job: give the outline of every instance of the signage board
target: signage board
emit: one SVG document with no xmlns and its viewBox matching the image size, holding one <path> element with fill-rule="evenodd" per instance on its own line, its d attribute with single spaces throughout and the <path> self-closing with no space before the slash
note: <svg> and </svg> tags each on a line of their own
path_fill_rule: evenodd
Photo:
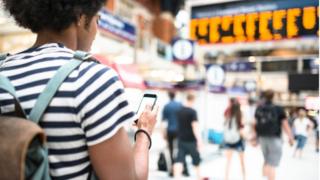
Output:
<svg viewBox="0 0 320 180">
<path fill-rule="evenodd" d="M 225 90 L 226 90 L 224 86 L 225 78 L 225 72 L 223 68 L 219 65 L 211 65 L 207 67 L 207 75 L 206 73 L 207 84 L 210 92 L 219 93 L 225 92 Z"/>
<path fill-rule="evenodd" d="M 228 43 L 243 42 L 266 41 L 288 39 L 310 36 L 315 37 L 319 36 L 319 4 L 318 0 L 252 0 L 248 1 L 241 1 L 192 7 L 190 29 L 190 38 L 196 41 L 200 44 Z"/>
<path fill-rule="evenodd" d="M 218 86 L 222 86 L 224 82 L 225 78 L 225 72 L 221 66 L 217 65 L 212 65 L 208 68 L 207 73 L 207 80 L 210 85 Z"/>
<path fill-rule="evenodd" d="M 193 41 L 186 39 L 175 39 L 174 41 L 173 39 L 172 46 L 173 59 L 175 62 L 182 63 L 193 63 L 194 57 L 194 41 Z"/>
<path fill-rule="evenodd" d="M 132 44 L 135 42 L 136 38 L 136 31 L 135 26 L 114 15 L 110 13 L 105 9 L 104 9 L 100 11 L 100 18 L 98 24 L 99 28 L 103 31 L 110 33 L 115 36 L 125 40 Z"/>
<path fill-rule="evenodd" d="M 253 64 L 249 62 L 245 62 L 235 61 L 236 62 L 227 63 L 223 65 L 223 68 L 228 72 L 245 72 L 254 70 Z"/>
</svg>

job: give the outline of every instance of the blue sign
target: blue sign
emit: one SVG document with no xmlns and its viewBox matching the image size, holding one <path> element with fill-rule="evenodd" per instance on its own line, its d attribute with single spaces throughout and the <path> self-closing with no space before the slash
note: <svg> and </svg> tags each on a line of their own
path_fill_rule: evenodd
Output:
<svg viewBox="0 0 320 180">
<path fill-rule="evenodd" d="M 134 43 L 136 39 L 136 31 L 135 26 L 125 21 L 119 17 L 117 17 L 108 12 L 106 9 L 104 9 L 100 11 L 100 19 L 98 23 L 99 28 L 125 40 L 131 43 Z"/>
<path fill-rule="evenodd" d="M 223 85 L 224 85 L 225 77 L 226 76 L 225 73 L 224 69 L 219 65 L 211 65 L 207 66 L 207 72 L 206 76 L 207 82 L 209 89 L 210 92 L 219 93 L 225 92 L 226 89 L 225 88 Z"/>
<path fill-rule="evenodd" d="M 175 39 L 174 41 L 173 39 L 172 46 L 173 60 L 177 62 L 184 63 L 193 63 L 194 57 L 194 41 L 185 39 Z"/>
<path fill-rule="evenodd" d="M 223 67 L 226 71 L 233 72 L 245 72 L 254 70 L 253 64 L 249 62 L 231 62 L 233 63 L 228 63 L 223 65 Z"/>
</svg>

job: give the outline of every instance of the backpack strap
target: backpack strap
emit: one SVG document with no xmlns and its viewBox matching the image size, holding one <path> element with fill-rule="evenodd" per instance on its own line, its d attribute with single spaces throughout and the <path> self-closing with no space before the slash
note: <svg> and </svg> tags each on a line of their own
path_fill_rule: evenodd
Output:
<svg viewBox="0 0 320 180">
<path fill-rule="evenodd" d="M 15 104 L 15 112 L 17 116 L 25 118 L 27 117 L 26 114 L 22 108 L 20 104 L 20 102 L 17 95 L 14 87 L 10 81 L 6 76 L 0 74 L 0 89 L 1 89 L 8 93 L 12 96 L 13 96 Z M 0 67 L 6 58 L 7 58 L 8 54 L 0 54 Z"/>
<path fill-rule="evenodd" d="M 4 62 L 5 59 L 6 61 L 6 59 L 9 54 L 5 53 L 4 54 L 0 54 L 0 68 Z"/>
<path fill-rule="evenodd" d="M 14 87 L 10 81 L 7 77 L 0 74 L 0 89 L 1 89 L 8 93 L 12 96 L 13 96 L 15 105 L 15 111 L 16 115 L 20 117 L 27 118 L 26 114 L 22 108 L 20 104 L 20 102 L 17 95 Z"/>
<path fill-rule="evenodd" d="M 6 59 L 8 55 L 9 54 L 0 54 L 0 61 L 2 61 Z"/>
<path fill-rule="evenodd" d="M 33 109 L 32 109 L 30 113 L 29 120 L 30 118 L 33 122 L 38 123 L 47 107 L 51 101 L 56 92 L 65 79 L 68 77 L 71 72 L 75 69 L 84 61 L 90 58 L 91 56 L 90 54 L 82 51 L 76 51 L 72 60 L 66 64 L 60 67 L 56 73 L 53 78 L 50 79 L 47 85 L 44 90 L 39 96 Z"/>
</svg>

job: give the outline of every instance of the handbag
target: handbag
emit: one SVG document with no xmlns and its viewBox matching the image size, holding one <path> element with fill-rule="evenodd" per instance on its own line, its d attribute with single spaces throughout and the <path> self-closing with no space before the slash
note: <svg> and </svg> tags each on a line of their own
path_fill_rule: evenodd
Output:
<svg viewBox="0 0 320 180">
<path fill-rule="evenodd" d="M 161 171 L 167 171 L 168 169 L 164 153 L 162 151 L 159 156 L 158 163 L 157 161 L 158 166 L 158 170 Z"/>
</svg>

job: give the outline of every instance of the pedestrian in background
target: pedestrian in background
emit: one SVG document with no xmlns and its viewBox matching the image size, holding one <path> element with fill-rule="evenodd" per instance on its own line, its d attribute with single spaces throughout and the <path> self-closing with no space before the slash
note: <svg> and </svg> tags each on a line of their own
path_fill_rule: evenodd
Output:
<svg viewBox="0 0 320 180">
<path fill-rule="evenodd" d="M 183 163 L 187 155 L 191 155 L 192 159 L 192 164 L 194 165 L 198 179 L 201 179 L 200 170 L 199 166 L 201 161 L 199 152 L 202 146 L 202 140 L 200 136 L 200 130 L 197 113 L 193 106 L 194 106 L 195 96 L 190 93 L 187 96 L 187 100 L 185 104 L 178 113 L 178 153 L 174 167 L 174 177 L 180 180 L 182 173 L 183 167 Z"/>
<path fill-rule="evenodd" d="M 310 132 L 313 128 L 313 123 L 306 115 L 306 110 L 302 108 L 298 110 L 298 116 L 294 121 L 293 125 L 295 134 L 295 138 L 297 142 L 296 148 L 293 156 L 296 157 L 297 153 L 301 159 L 303 151 L 305 145 L 307 141 L 309 130 Z"/>
<path fill-rule="evenodd" d="M 235 98 L 231 98 L 229 106 L 226 110 L 224 114 L 225 118 L 224 125 L 224 137 L 225 145 L 226 163 L 225 180 L 229 180 L 229 174 L 232 156 L 234 151 L 239 153 L 242 174 L 243 175 L 243 179 L 245 179 L 245 173 L 244 152 L 245 148 L 244 143 L 244 141 L 241 135 L 242 125 L 242 115 L 239 102 Z"/>
<path fill-rule="evenodd" d="M 291 108 L 289 111 L 288 121 L 291 128 L 294 133 L 294 131 L 293 125 L 294 127 L 293 123 L 294 125 L 294 121 L 298 116 L 298 112 L 297 114 L 298 110 L 297 108 Z"/>
<path fill-rule="evenodd" d="M 61 85 L 57 91 L 39 123 L 44 130 L 47 137 L 48 157 L 50 168 L 50 175 L 52 179 L 91 179 L 93 170 L 99 179 L 128 180 L 138 179 L 143 180 L 148 179 L 149 155 L 149 149 L 151 145 L 151 136 L 156 122 L 157 108 L 146 107 L 137 121 L 138 130 L 135 135 L 136 142 L 133 146 L 123 126 L 133 123 L 137 119 L 134 112 L 130 109 L 123 85 L 115 71 L 89 58 L 78 66 Z M 89 51 L 97 31 L 97 23 L 99 19 L 99 11 L 105 4 L 106 0 L 2 0 L 4 7 L 14 18 L 18 25 L 30 30 L 37 35 L 36 41 L 32 47 L 20 53 L 9 55 L 0 68 L 1 75 L 8 77 L 17 91 L 23 109 L 29 114 L 39 95 L 44 89 L 49 80 L 54 76 L 60 67 L 70 62 L 73 58 L 76 50 Z M 1 114 L 6 115 L 15 112 L 15 102 L 12 96 L 0 90 Z"/>
<path fill-rule="evenodd" d="M 244 140 L 249 141 L 249 142 L 253 140 L 255 135 L 255 130 L 254 132 L 253 126 L 255 119 L 254 121 L 254 116 L 256 108 L 256 103 L 255 99 L 251 98 L 249 98 L 248 101 L 248 105 L 244 108 L 243 113 L 244 111 L 243 115 L 244 115 L 242 119 L 243 125 L 243 136 Z"/>
<path fill-rule="evenodd" d="M 177 140 L 178 127 L 177 116 L 178 111 L 182 108 L 182 104 L 179 102 L 175 100 L 176 93 L 174 91 L 170 91 L 168 94 L 170 100 L 169 101 L 164 107 L 162 114 L 163 120 L 167 124 L 166 129 L 164 133 L 165 135 L 165 139 L 167 140 L 170 156 L 171 162 L 171 166 L 172 167 L 168 168 L 170 177 L 171 176 L 173 176 L 174 153 L 174 144 Z M 184 167 L 183 174 L 185 175 L 189 175 L 186 164 L 185 160 L 184 163 Z"/>
<path fill-rule="evenodd" d="M 316 114 L 314 121 L 315 123 L 314 122 L 315 126 L 314 128 L 315 130 L 315 150 L 318 154 L 319 150 L 319 125 L 320 121 L 319 114 L 319 110 Z"/>
<path fill-rule="evenodd" d="M 274 94 L 273 90 L 267 90 L 262 94 L 263 99 L 261 104 L 257 107 L 255 114 L 255 120 L 256 118 L 255 126 L 256 132 L 263 154 L 264 159 L 263 170 L 263 176 L 267 177 L 268 180 L 275 180 L 275 168 L 279 166 L 280 161 L 282 154 L 282 143 L 281 134 L 283 129 L 288 136 L 290 145 L 293 145 L 294 140 L 287 118 L 283 108 L 274 104 L 273 101 Z"/>
</svg>

